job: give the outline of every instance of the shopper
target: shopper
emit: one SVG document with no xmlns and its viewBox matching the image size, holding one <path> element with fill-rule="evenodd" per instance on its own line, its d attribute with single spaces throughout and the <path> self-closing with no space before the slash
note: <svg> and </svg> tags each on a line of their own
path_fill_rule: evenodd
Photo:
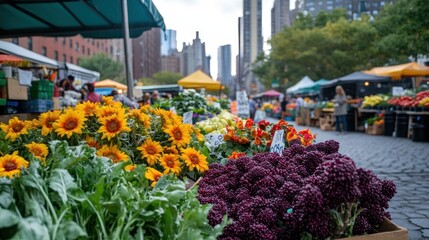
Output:
<svg viewBox="0 0 429 240">
<path fill-rule="evenodd" d="M 286 98 L 287 97 L 283 97 L 281 100 L 281 119 L 285 120 L 283 119 L 286 117 L 287 113 L 287 106 L 288 102 Z"/>
<path fill-rule="evenodd" d="M 113 96 L 114 101 L 120 102 L 124 105 L 131 108 L 138 108 L 138 104 L 122 94 L 118 94 L 120 93 L 115 89 L 111 92 L 110 96 Z"/>
<path fill-rule="evenodd" d="M 101 96 L 97 93 L 95 92 L 95 88 L 93 83 L 88 83 L 84 85 L 84 88 L 87 92 L 85 99 L 86 101 L 95 102 L 102 102 L 102 100 Z"/>
<path fill-rule="evenodd" d="M 250 118 L 253 119 L 254 119 L 257 108 L 257 105 L 255 101 L 254 100 L 252 95 L 250 95 L 249 98 L 248 104 L 249 108 Z"/>
<path fill-rule="evenodd" d="M 150 101 L 151 105 L 155 104 L 160 101 L 160 98 L 159 93 L 156 89 L 155 91 L 153 91 Z"/>
<path fill-rule="evenodd" d="M 342 132 L 343 133 L 347 132 L 347 120 L 346 120 L 348 104 L 347 106 L 347 97 L 344 90 L 339 84 L 335 89 L 336 93 L 334 100 L 333 99 L 334 105 L 334 115 L 336 119 L 336 131 L 340 133 Z"/>
</svg>

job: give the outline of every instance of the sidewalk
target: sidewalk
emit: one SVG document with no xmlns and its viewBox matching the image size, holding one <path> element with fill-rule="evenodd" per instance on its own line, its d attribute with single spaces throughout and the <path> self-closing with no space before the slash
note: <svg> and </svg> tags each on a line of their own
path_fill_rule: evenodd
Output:
<svg viewBox="0 0 429 240">
<path fill-rule="evenodd" d="M 334 131 L 322 131 L 318 128 L 305 126 L 298 126 L 293 122 L 289 122 L 299 130 L 309 128 L 312 132 L 317 134 L 316 141 L 317 142 L 333 139 L 340 143 L 340 153 L 344 154 L 352 158 L 356 162 L 357 166 L 371 170 L 378 176 L 383 179 L 390 179 L 394 181 L 397 187 L 397 193 L 390 203 L 390 207 L 388 211 L 391 215 L 393 222 L 408 229 L 409 233 L 409 239 L 414 240 L 429 239 L 429 143 L 414 142 L 409 139 L 384 136 L 378 136 L 370 135 L 359 132 L 351 132 L 344 134 L 338 134 Z M 279 120 L 270 118 L 266 121 L 275 122 Z"/>
</svg>

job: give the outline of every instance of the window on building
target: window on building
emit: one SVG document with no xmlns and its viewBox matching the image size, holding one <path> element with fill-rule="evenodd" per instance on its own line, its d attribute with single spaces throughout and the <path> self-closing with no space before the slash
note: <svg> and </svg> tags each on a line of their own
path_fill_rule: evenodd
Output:
<svg viewBox="0 0 429 240">
<path fill-rule="evenodd" d="M 17 44 L 15 45 L 19 45 L 19 38 L 12 38 L 12 43 Z"/>
<path fill-rule="evenodd" d="M 57 43 L 58 41 L 58 37 L 54 37 L 54 42 Z"/>
<path fill-rule="evenodd" d="M 377 10 L 373 10 L 373 15 L 378 15 L 378 11 Z"/>
<path fill-rule="evenodd" d="M 70 56 L 70 63 L 74 64 L 73 63 L 73 58 L 74 57 Z"/>
<path fill-rule="evenodd" d="M 94 47 L 95 43 L 95 40 L 93 38 L 92 40 L 92 44 Z"/>
<path fill-rule="evenodd" d="M 33 48 L 32 37 L 28 37 L 27 42 L 27 49 L 29 50 L 33 50 Z"/>
<path fill-rule="evenodd" d="M 113 46 L 110 46 L 110 54 L 113 55 L 114 54 L 113 50 Z"/>
<path fill-rule="evenodd" d="M 82 54 L 85 54 L 85 47 L 86 46 L 82 45 Z"/>
<path fill-rule="evenodd" d="M 43 56 L 47 56 L 47 49 L 44 45 L 42 48 L 42 54 Z"/>
<path fill-rule="evenodd" d="M 58 57 L 58 51 L 55 50 L 54 53 L 54 58 L 57 62 L 59 60 Z"/>
<path fill-rule="evenodd" d="M 87 48 L 87 55 L 90 55 L 90 48 Z"/>
<path fill-rule="evenodd" d="M 318 5 L 323 5 L 323 3 L 324 2 L 320 1 L 319 0 Z"/>
<path fill-rule="evenodd" d="M 333 4 L 333 1 L 332 0 L 328 0 L 327 2 L 326 0 L 326 4 L 331 5 Z"/>
<path fill-rule="evenodd" d="M 65 45 L 66 43 L 66 38 L 64 36 L 62 39 L 62 44 Z"/>
<path fill-rule="evenodd" d="M 96 44 L 97 48 L 99 48 L 99 44 L 98 40 Z"/>
<path fill-rule="evenodd" d="M 66 62 L 67 61 L 67 57 L 66 54 L 61 55 L 63 56 L 63 62 Z"/>
<path fill-rule="evenodd" d="M 382 0 L 380 3 L 381 6 L 384 6 L 385 4 L 384 0 L 383 2 Z"/>
<path fill-rule="evenodd" d="M 73 47 L 73 42 L 71 38 L 69 41 L 69 46 L 71 50 Z"/>
<path fill-rule="evenodd" d="M 79 51 L 79 44 L 77 41 L 75 44 L 75 49 L 78 53 Z"/>
<path fill-rule="evenodd" d="M 333 6 L 327 6 L 327 10 L 332 10 L 333 8 Z"/>
</svg>

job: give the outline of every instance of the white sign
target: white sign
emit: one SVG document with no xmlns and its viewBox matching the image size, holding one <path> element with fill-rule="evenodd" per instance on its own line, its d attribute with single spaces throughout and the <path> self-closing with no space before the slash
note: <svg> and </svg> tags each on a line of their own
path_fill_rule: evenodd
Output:
<svg viewBox="0 0 429 240">
<path fill-rule="evenodd" d="M 201 88 L 200 91 L 201 94 L 204 95 L 205 95 L 205 88 Z"/>
<path fill-rule="evenodd" d="M 399 87 L 396 86 L 392 87 L 392 95 L 395 96 L 402 96 L 404 91 L 403 87 Z"/>
<path fill-rule="evenodd" d="M 224 139 L 224 135 L 222 134 L 207 134 L 205 137 L 207 141 L 208 141 L 211 146 L 216 147 L 220 145 L 222 142 L 223 144 Z"/>
<path fill-rule="evenodd" d="M 266 117 L 266 112 L 261 110 L 257 110 L 255 114 L 254 122 L 257 123 L 260 121 L 265 119 Z"/>
<path fill-rule="evenodd" d="M 31 71 L 27 71 L 19 69 L 18 70 L 18 77 L 20 85 L 31 86 L 32 76 L 33 78 L 32 73 Z"/>
<path fill-rule="evenodd" d="M 249 108 L 249 101 L 247 95 L 245 91 L 237 91 L 236 96 L 237 94 L 237 107 L 238 115 L 242 115 L 249 116 L 250 113 Z"/>
<path fill-rule="evenodd" d="M 175 107 L 171 107 L 170 110 L 175 114 L 177 114 Z"/>
<path fill-rule="evenodd" d="M 192 118 L 193 116 L 193 111 L 187 111 L 189 112 L 185 112 L 183 116 L 183 123 L 186 124 L 193 124 Z"/>
<path fill-rule="evenodd" d="M 275 152 L 281 155 L 283 151 L 285 146 L 284 139 L 284 130 L 277 130 L 275 133 L 270 149 L 271 154 L 272 153 Z"/>
<path fill-rule="evenodd" d="M 220 103 L 216 102 L 214 102 L 213 105 L 215 108 L 221 109 Z"/>
</svg>

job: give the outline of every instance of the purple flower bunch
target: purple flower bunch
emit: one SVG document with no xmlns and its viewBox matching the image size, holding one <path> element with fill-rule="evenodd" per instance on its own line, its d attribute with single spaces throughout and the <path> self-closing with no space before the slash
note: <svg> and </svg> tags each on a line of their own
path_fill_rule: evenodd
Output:
<svg viewBox="0 0 429 240">
<path fill-rule="evenodd" d="M 303 147 L 299 141 L 292 141 L 290 147 L 284 150 L 281 156 L 275 153 L 259 153 L 251 158 L 246 156 L 230 161 L 224 165 L 216 163 L 212 164 L 199 185 L 198 199 L 203 204 L 214 204 L 208 216 L 211 225 L 219 224 L 225 214 L 234 221 L 228 225 L 219 239 L 265 239 L 299 239 L 305 235 L 310 235 L 314 239 L 324 239 L 328 237 L 338 237 L 331 211 L 351 203 L 357 204 L 359 210 L 353 230 L 354 234 L 371 233 L 389 215 L 386 211 L 389 201 L 394 195 L 396 191 L 395 184 L 391 181 L 379 179 L 373 172 L 356 167 L 352 159 L 339 153 L 339 143 L 332 140 Z"/>
</svg>

